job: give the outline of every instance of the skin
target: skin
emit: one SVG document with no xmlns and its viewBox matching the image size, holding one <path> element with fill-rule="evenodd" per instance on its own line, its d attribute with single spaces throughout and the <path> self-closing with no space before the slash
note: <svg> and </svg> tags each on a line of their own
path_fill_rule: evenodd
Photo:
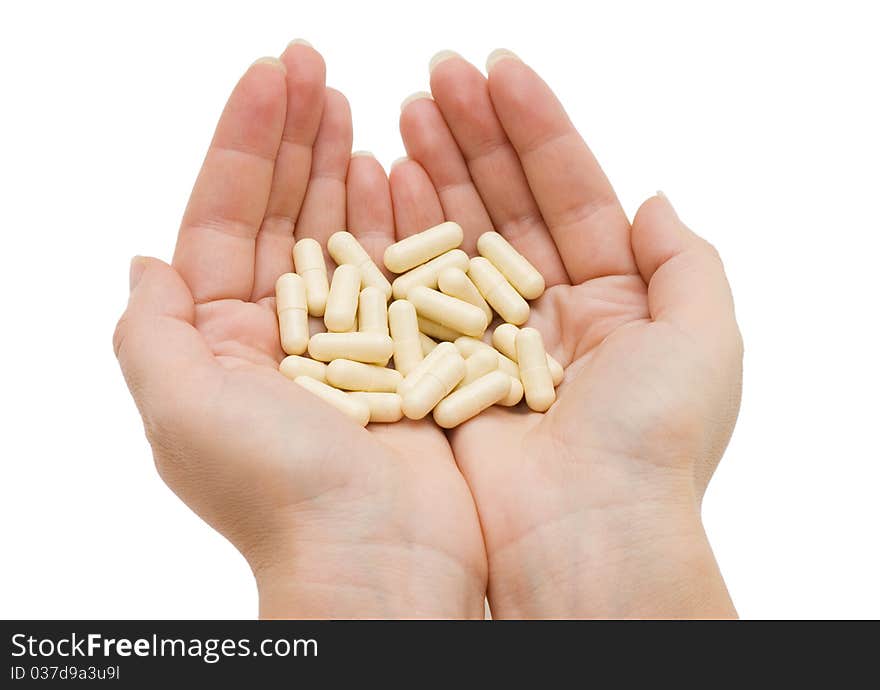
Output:
<svg viewBox="0 0 880 690">
<path fill-rule="evenodd" d="M 401 112 L 401 129 L 409 158 L 393 167 L 390 182 L 372 156 L 351 155 L 351 119 L 344 97 L 324 85 L 324 62 L 308 45 L 291 44 L 279 61 L 257 61 L 242 78 L 230 97 L 185 213 L 172 265 L 139 256 L 132 262 L 130 303 L 113 336 L 115 349 L 164 480 L 193 510 L 233 542 L 253 568 L 260 592 L 260 614 L 267 617 L 482 617 L 486 588 L 495 617 L 735 616 L 701 525 L 699 502 L 733 428 L 739 404 L 742 346 L 718 253 L 681 223 L 665 197 L 652 197 L 629 224 L 605 176 L 546 85 L 512 54 L 492 63 L 488 80 L 457 55 L 435 63 L 430 80 L 434 99 L 416 99 Z M 293 239 L 312 236 L 324 245 L 331 232 L 347 227 L 379 263 L 385 245 L 446 219 L 457 220 L 465 229 L 464 248 L 473 254 L 479 233 L 496 228 L 540 269 L 550 287 L 532 306 L 532 320 L 567 371 L 556 403 L 546 415 L 495 407 L 446 435 L 428 421 L 359 427 L 282 376 L 273 291 L 276 276 L 290 270 Z"/>
</svg>

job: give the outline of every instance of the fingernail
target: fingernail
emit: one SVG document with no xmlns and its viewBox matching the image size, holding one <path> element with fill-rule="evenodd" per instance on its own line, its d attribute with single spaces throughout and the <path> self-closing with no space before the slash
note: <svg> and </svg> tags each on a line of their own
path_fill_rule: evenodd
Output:
<svg viewBox="0 0 880 690">
<path fill-rule="evenodd" d="M 288 43 L 288 47 L 300 45 L 308 47 L 313 48 L 312 44 L 306 40 L 302 38 L 297 38 L 292 40 Z"/>
<path fill-rule="evenodd" d="M 271 66 L 282 71 L 282 72 L 286 72 L 286 68 L 282 61 L 276 57 L 268 56 L 266 57 L 262 57 L 254 61 L 253 66 L 263 64 Z"/>
<path fill-rule="evenodd" d="M 409 160 L 407 156 L 403 156 L 394 160 L 391 164 L 391 169 L 392 169 L 399 164 L 400 164 Z"/>
<path fill-rule="evenodd" d="M 418 91 L 405 98 L 402 102 L 400 108 L 401 112 L 411 103 L 417 100 L 424 99 L 433 99 L 431 93 L 424 91 Z"/>
<path fill-rule="evenodd" d="M 656 195 L 660 200 L 664 202 L 675 217 L 678 217 L 677 211 L 666 194 L 661 190 L 657 190 Z"/>
<path fill-rule="evenodd" d="M 366 157 L 375 158 L 374 154 L 370 151 L 366 150 L 358 150 L 352 152 L 351 155 L 352 158 L 357 157 Z"/>
<path fill-rule="evenodd" d="M 451 58 L 460 57 L 460 55 L 454 51 L 450 50 L 441 50 L 432 57 L 429 62 L 429 73 L 433 71 L 439 64 Z"/>
<path fill-rule="evenodd" d="M 519 60 L 518 56 L 510 50 L 500 48 L 492 51 L 489 55 L 486 62 L 486 68 L 487 74 L 499 62 L 504 59 L 512 59 Z"/>
<path fill-rule="evenodd" d="M 134 290 L 141 278 L 146 267 L 146 263 L 143 256 L 136 256 L 132 258 L 130 265 L 130 273 L 129 277 L 130 287 L 130 292 Z"/>
</svg>

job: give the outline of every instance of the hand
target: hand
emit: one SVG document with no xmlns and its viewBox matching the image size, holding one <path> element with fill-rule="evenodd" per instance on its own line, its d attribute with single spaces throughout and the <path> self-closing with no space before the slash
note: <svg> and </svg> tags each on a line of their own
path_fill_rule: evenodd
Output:
<svg viewBox="0 0 880 690">
<path fill-rule="evenodd" d="M 161 477 L 195 512 L 229 539 L 247 559 L 257 578 L 261 616 L 330 617 L 482 617 L 487 564 L 472 497 L 457 469 L 444 434 L 429 421 L 361 427 L 278 373 L 281 352 L 273 295 L 276 277 L 292 269 L 291 250 L 295 237 L 315 237 L 323 246 L 330 234 L 347 226 L 377 258 L 395 238 L 388 181 L 378 162 L 367 156 L 350 157 L 352 128 L 348 104 L 341 94 L 324 86 L 324 61 L 309 45 L 293 43 L 280 59 L 255 62 L 236 86 L 223 113 L 182 222 L 172 267 L 156 259 L 137 258 L 132 265 L 130 303 L 114 334 L 114 348 L 143 419 Z"/>
<path fill-rule="evenodd" d="M 543 333 L 549 351 L 567 367 L 556 403 L 546 415 L 496 406 L 451 433 L 453 452 L 477 502 L 489 563 L 489 598 L 493 617 L 731 616 L 735 613 L 700 523 L 700 500 L 733 430 L 740 399 L 742 346 L 729 289 L 717 252 L 683 225 L 662 195 L 646 200 L 630 225 L 606 177 L 550 90 L 531 69 L 510 53 L 491 55 L 488 78 L 455 54 L 440 54 L 434 61 L 431 80 L 432 97 L 404 101 L 400 127 L 409 157 L 392 168 L 391 187 L 399 235 L 403 236 L 447 219 L 459 222 L 465 230 L 465 249 L 473 253 L 477 236 L 494 228 L 503 234 L 545 275 L 549 289 L 534 305 L 530 322 Z"/>
</svg>

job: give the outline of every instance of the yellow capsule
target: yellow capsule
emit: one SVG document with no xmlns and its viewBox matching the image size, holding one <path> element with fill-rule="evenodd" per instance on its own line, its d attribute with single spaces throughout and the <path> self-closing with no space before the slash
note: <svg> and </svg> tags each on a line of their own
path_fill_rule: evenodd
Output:
<svg viewBox="0 0 880 690">
<path fill-rule="evenodd" d="M 503 400 L 508 394 L 510 390 L 510 377 L 500 371 L 495 370 L 488 373 L 460 388 L 438 403 L 434 409 L 433 414 L 434 419 L 438 425 L 444 428 L 452 428 L 472 418 L 489 407 Z"/>
<path fill-rule="evenodd" d="M 443 341 L 453 341 L 462 335 L 461 333 L 452 329 L 437 323 L 430 319 L 420 316 L 418 318 L 418 325 L 420 332 L 435 339 Z"/>
<path fill-rule="evenodd" d="M 306 289 L 302 278 L 294 273 L 285 273 L 276 280 L 276 308 L 279 325 L 279 331 L 282 348 L 286 354 L 299 355 L 305 351 L 309 338 L 308 309 L 306 299 Z"/>
<path fill-rule="evenodd" d="M 374 332 L 389 335 L 388 316 L 388 306 L 384 294 L 379 288 L 368 286 L 360 292 L 358 304 L 358 329 L 363 332 Z"/>
<path fill-rule="evenodd" d="M 481 309 L 487 315 L 487 323 L 491 323 L 494 315 L 491 309 L 476 287 L 464 271 L 456 267 L 450 267 L 442 270 L 438 277 L 438 289 L 445 294 L 469 303 Z"/>
<path fill-rule="evenodd" d="M 500 272 L 486 259 L 482 257 L 475 257 L 470 259 L 468 275 L 488 303 L 505 321 L 518 325 L 524 324 L 530 314 L 529 305 Z"/>
<path fill-rule="evenodd" d="M 412 304 L 405 300 L 394 300 L 388 309 L 388 316 L 391 336 L 393 340 L 394 367 L 405 376 L 422 361 L 423 357 L 419 334 L 417 317 L 415 309 Z"/>
<path fill-rule="evenodd" d="M 533 411 L 544 412 L 552 405 L 556 398 L 553 383 L 548 364 L 542 338 L 540 332 L 530 326 L 520 330 L 516 336 L 516 347 L 517 359 L 520 370 L 520 379 L 522 383 L 527 404 Z"/>
<path fill-rule="evenodd" d="M 540 272 L 501 235 L 496 232 L 491 231 L 482 234 L 478 239 L 477 244 L 478 252 L 495 266 L 524 298 L 531 300 L 540 297 L 545 288 L 545 281 Z"/>
<path fill-rule="evenodd" d="M 456 348 L 452 343 L 442 342 L 433 350 L 405 376 L 398 386 L 397 393 L 404 397 L 425 373 L 439 361 L 444 357 L 457 352 Z"/>
<path fill-rule="evenodd" d="M 515 362 L 498 351 L 490 345 L 478 339 L 465 336 L 457 338 L 454 342 L 456 347 L 462 356 L 467 358 L 479 349 L 483 348 L 492 352 L 498 357 L 499 363 L 499 368 L 513 378 L 519 378 L 519 368 Z"/>
<path fill-rule="evenodd" d="M 402 407 L 404 415 L 410 419 L 422 419 L 445 397 L 449 394 L 465 374 L 465 364 L 463 359 L 456 350 L 439 358 L 402 397 Z"/>
<path fill-rule="evenodd" d="M 456 387 L 456 389 L 466 385 L 492 371 L 498 369 L 499 363 L 498 357 L 492 352 L 490 348 L 480 348 L 465 359 L 465 375 Z"/>
<path fill-rule="evenodd" d="M 398 386 L 403 377 L 398 371 L 381 366 L 344 359 L 336 359 L 327 364 L 326 375 L 326 382 L 333 387 L 351 391 L 376 392 L 396 392 Z"/>
<path fill-rule="evenodd" d="M 339 231 L 330 236 L 327 243 L 328 252 L 337 264 L 352 264 L 360 270 L 363 286 L 373 286 L 379 288 L 386 296 L 386 301 L 391 295 L 391 285 L 382 272 L 376 265 L 355 237 L 346 231 Z"/>
<path fill-rule="evenodd" d="M 436 288 L 439 275 L 442 270 L 449 267 L 457 267 L 465 272 L 468 268 L 469 260 L 467 255 L 463 250 L 453 249 L 397 277 L 393 283 L 393 294 L 395 299 L 402 299 L 407 298 L 408 292 L 413 286 L 422 285 L 432 288 Z"/>
<path fill-rule="evenodd" d="M 361 280 L 361 274 L 358 268 L 351 264 L 342 264 L 335 269 L 331 283 L 324 315 L 324 322 L 329 332 L 349 332 L 354 328 L 357 311 Z"/>
<path fill-rule="evenodd" d="M 325 260 L 320 244 L 312 238 L 304 238 L 296 242 L 293 249 L 293 259 L 296 272 L 301 275 L 305 283 L 309 314 L 318 317 L 323 316 L 329 290 L 329 286 Z"/>
<path fill-rule="evenodd" d="M 294 379 L 300 376 L 307 376 L 326 383 L 326 364 L 309 358 L 296 355 L 290 355 L 282 360 L 278 368 L 287 378 Z"/>
<path fill-rule="evenodd" d="M 517 378 L 510 377 L 510 389 L 508 395 L 497 404 L 508 407 L 517 405 L 522 399 L 524 394 L 524 390 L 521 381 Z"/>
<path fill-rule="evenodd" d="M 370 417 L 370 410 L 366 403 L 350 396 L 346 393 L 308 376 L 299 376 L 293 381 L 355 421 L 361 426 L 366 426 Z"/>
<path fill-rule="evenodd" d="M 432 227 L 426 230 L 403 239 L 389 246 L 384 253 L 384 261 L 386 268 L 392 272 L 400 274 L 428 261 L 433 258 L 460 246 L 463 238 L 463 233 L 461 228 L 457 223 L 449 221 Z"/>
<path fill-rule="evenodd" d="M 488 325 L 485 313 L 477 307 L 469 303 L 424 286 L 415 286 L 408 292 L 408 300 L 416 307 L 417 314 L 434 322 L 463 334 L 478 337 L 484 333 Z"/>
<path fill-rule="evenodd" d="M 384 365 L 392 355 L 393 347 L 391 337 L 382 334 L 365 332 L 349 332 L 345 333 L 318 333 L 312 336 L 308 345 L 309 355 L 314 359 L 324 362 L 329 362 L 335 359 L 348 359 L 371 364 L 379 364 Z"/>
<path fill-rule="evenodd" d="M 377 392 L 351 392 L 347 395 L 365 403 L 369 407 L 371 423 L 390 423 L 399 421 L 403 416 L 401 406 L 402 402 L 400 397 L 397 393 Z"/>
<path fill-rule="evenodd" d="M 509 324 L 500 324 L 494 331 L 492 335 L 492 343 L 497 350 L 506 356 L 516 361 L 516 346 L 515 342 L 516 336 L 520 329 L 516 325 Z M 548 353 L 547 360 L 554 386 L 558 386 L 564 378 L 564 370 L 561 364 Z"/>
<path fill-rule="evenodd" d="M 425 356 L 431 352 L 435 347 L 436 349 L 438 343 L 428 336 L 423 333 L 419 332 L 419 339 L 422 351 L 423 356 Z"/>
</svg>

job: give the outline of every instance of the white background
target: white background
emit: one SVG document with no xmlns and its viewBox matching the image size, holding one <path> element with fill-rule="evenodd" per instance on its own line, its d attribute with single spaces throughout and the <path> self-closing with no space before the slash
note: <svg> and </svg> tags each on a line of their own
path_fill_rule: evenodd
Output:
<svg viewBox="0 0 880 690">
<path fill-rule="evenodd" d="M 727 266 L 746 343 L 745 390 L 739 427 L 705 500 L 705 523 L 736 604 L 745 617 L 880 617 L 880 453 L 878 449 L 878 287 L 880 160 L 877 17 L 868 16 L 869 3 L 732 3 L 724 11 L 715 3 L 536 2 L 345 3 L 284 1 L 275 3 L 73 3 L 14 3 L 0 9 L 0 221 L 2 225 L 2 432 L 0 436 L 0 617 L 253 617 L 257 596 L 248 567 L 235 550 L 180 503 L 155 474 L 141 424 L 113 358 L 110 335 L 127 298 L 128 261 L 136 253 L 170 259 L 180 215 L 225 98 L 240 74 L 256 56 L 280 53 L 290 38 L 305 37 L 325 54 L 329 84 L 348 94 L 355 119 L 354 149 L 371 149 L 386 166 L 403 152 L 397 132 L 398 103 L 410 92 L 427 88 L 429 57 L 448 47 L 481 65 L 492 48 L 508 46 L 537 68 L 555 88 L 615 184 L 628 213 L 658 188 L 665 191 L 686 221 L 719 247 Z"/>
</svg>

